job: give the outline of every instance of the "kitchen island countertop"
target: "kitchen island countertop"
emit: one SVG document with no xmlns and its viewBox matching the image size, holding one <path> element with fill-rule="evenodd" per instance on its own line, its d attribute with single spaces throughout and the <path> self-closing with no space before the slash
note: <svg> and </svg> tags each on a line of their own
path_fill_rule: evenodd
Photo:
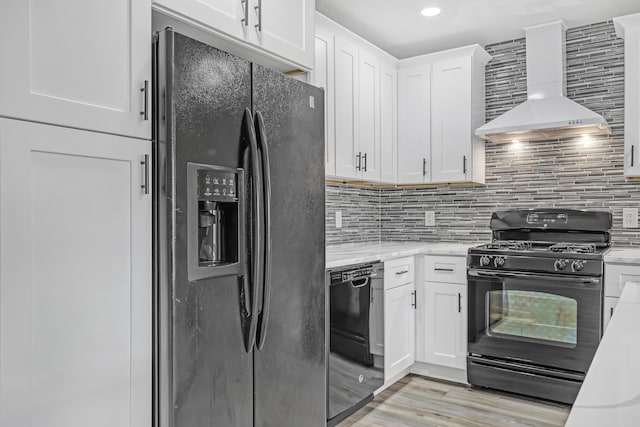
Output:
<svg viewBox="0 0 640 427">
<path fill-rule="evenodd" d="M 640 282 L 626 282 L 620 300 L 599 346 L 570 414 L 565 427 L 626 427 L 640 424 L 640 354 Z"/>
<path fill-rule="evenodd" d="M 335 245 L 327 246 L 326 251 L 326 267 L 327 269 L 362 263 L 377 261 L 385 261 L 396 258 L 421 254 L 466 256 L 469 248 L 479 245 L 479 243 L 469 243 L 465 244 L 444 242 L 373 242 L 369 243 Z"/>
</svg>

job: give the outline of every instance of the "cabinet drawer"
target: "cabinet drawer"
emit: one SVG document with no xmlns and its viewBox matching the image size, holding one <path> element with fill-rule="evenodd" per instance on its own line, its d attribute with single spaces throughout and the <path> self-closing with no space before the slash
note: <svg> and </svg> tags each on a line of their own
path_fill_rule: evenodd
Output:
<svg viewBox="0 0 640 427">
<path fill-rule="evenodd" d="M 454 256 L 437 256 L 427 255 L 425 258 L 425 281 L 466 284 L 466 257 Z"/>
<path fill-rule="evenodd" d="M 391 289 L 408 283 L 413 283 L 415 279 L 414 262 L 414 257 L 408 257 L 404 258 L 384 262 L 384 286 L 385 290 Z"/>
<path fill-rule="evenodd" d="M 605 264 L 604 282 L 605 292 L 605 296 L 610 297 L 619 297 L 626 282 L 629 281 L 636 281 L 640 282 L 640 265 L 616 264 Z"/>
</svg>

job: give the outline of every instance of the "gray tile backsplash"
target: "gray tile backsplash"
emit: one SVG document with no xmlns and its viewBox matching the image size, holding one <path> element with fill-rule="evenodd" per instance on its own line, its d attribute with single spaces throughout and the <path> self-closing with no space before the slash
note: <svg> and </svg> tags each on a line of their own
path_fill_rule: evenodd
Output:
<svg viewBox="0 0 640 427">
<path fill-rule="evenodd" d="M 611 21 L 568 29 L 566 36 L 567 72 L 567 97 L 603 115 L 613 130 L 611 136 L 584 141 L 580 138 L 524 143 L 519 147 L 508 144 L 486 144 L 486 184 L 428 186 L 378 189 L 327 183 L 327 244 L 383 240 L 440 241 L 482 242 L 491 239 L 488 224 L 491 212 L 502 209 L 544 207 L 562 207 L 580 209 L 610 210 L 614 217 L 612 239 L 615 245 L 640 245 L 640 229 L 622 229 L 622 207 L 638 207 L 640 199 L 640 183 L 633 181 L 625 182 L 623 174 L 624 94 L 624 41 L 617 38 Z M 486 118 L 488 122 L 526 99 L 525 38 L 484 46 L 494 58 L 486 66 Z M 436 227 L 424 227 L 424 210 L 436 211 Z M 343 228 L 335 228 L 335 210 L 342 210 Z"/>
</svg>

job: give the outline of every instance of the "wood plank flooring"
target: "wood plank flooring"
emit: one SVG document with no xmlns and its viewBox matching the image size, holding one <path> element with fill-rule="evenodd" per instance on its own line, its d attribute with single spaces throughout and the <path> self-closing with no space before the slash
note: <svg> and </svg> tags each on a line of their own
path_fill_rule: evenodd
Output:
<svg viewBox="0 0 640 427">
<path fill-rule="evenodd" d="M 404 378 L 380 394 L 366 406 L 338 425 L 338 427 L 427 427 L 431 426 L 446 427 L 461 426 L 468 427 L 541 427 L 564 426 L 571 406 L 559 404 L 555 405 L 532 401 L 500 393 L 432 380 L 417 376 L 411 375 Z"/>
</svg>

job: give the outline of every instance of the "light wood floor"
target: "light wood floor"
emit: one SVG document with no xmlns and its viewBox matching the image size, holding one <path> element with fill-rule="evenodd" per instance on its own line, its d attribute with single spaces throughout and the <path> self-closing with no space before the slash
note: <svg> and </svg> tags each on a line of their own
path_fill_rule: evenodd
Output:
<svg viewBox="0 0 640 427">
<path fill-rule="evenodd" d="M 571 406 L 561 404 L 553 405 L 523 399 L 509 395 L 442 382 L 430 380 L 422 377 L 409 375 L 387 389 L 366 406 L 338 425 L 338 427 L 425 427 L 429 426 L 448 427 L 458 426 L 485 427 L 507 427 L 534 426 L 541 427 L 564 426 Z"/>
</svg>

